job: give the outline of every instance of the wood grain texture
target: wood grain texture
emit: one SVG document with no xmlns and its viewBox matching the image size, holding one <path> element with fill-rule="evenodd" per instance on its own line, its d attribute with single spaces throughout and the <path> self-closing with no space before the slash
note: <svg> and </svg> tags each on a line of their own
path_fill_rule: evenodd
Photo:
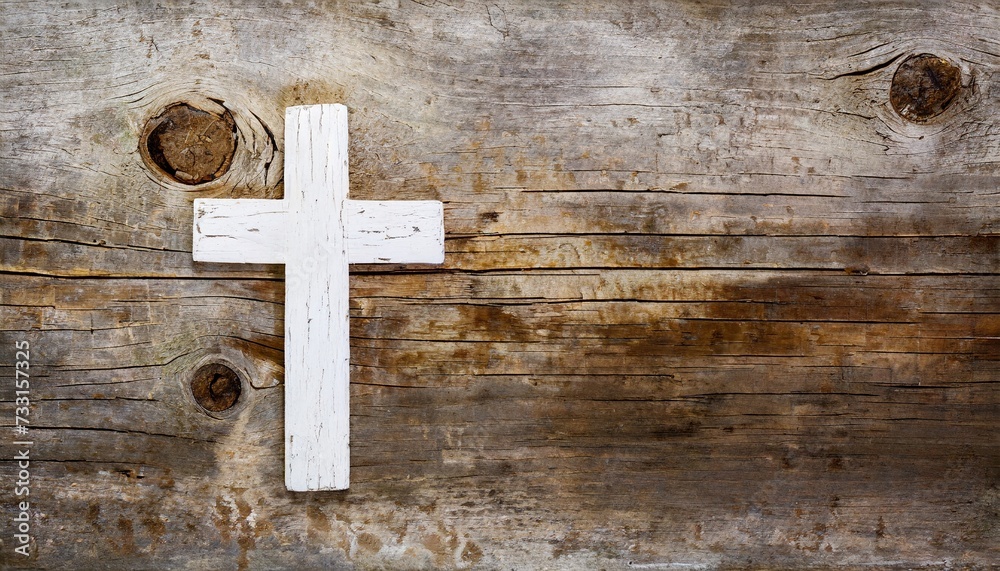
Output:
<svg viewBox="0 0 1000 571">
<path fill-rule="evenodd" d="M 30 338 L 36 363 L 37 535 L 35 557 L 26 563 L 0 551 L 4 565 L 49 568 L 74 560 L 79 568 L 640 569 L 991 569 L 1000 558 L 1000 393 L 1000 281 L 997 134 L 1000 6 L 992 2 L 522 2 L 238 3 L 200 0 L 183 4 L 0 4 L 4 49 L 0 56 L 0 300 L 2 361 L 10 367 L 15 339 Z M 352 486 L 348 492 L 292 494 L 284 490 L 281 467 L 285 276 L 280 266 L 192 263 L 192 200 L 283 197 L 283 108 L 333 100 L 350 107 L 350 195 L 357 200 L 441 200 L 445 205 L 447 257 L 442 267 L 353 266 L 350 275 Z M 202 186 L 178 185 L 147 171 L 137 150 L 145 122 L 174 102 L 225 108 L 237 127 L 237 147 L 229 172 Z M 963 88 L 946 111 L 920 125 L 900 118 L 888 101 L 893 72 L 906 55 L 934 53 L 960 66 Z M 247 376 L 248 389 L 233 415 L 219 419 L 199 411 L 184 382 L 205 359 L 224 359 Z"/>
</svg>

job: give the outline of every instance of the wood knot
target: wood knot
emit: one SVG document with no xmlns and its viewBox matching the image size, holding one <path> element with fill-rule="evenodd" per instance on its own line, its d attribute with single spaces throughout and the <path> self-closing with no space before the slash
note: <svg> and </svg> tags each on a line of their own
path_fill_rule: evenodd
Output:
<svg viewBox="0 0 1000 571">
<path fill-rule="evenodd" d="M 211 363 L 200 367 L 195 373 L 190 384 L 192 393 L 197 403 L 207 411 L 215 413 L 226 411 L 234 407 L 237 403 L 242 393 L 242 382 L 237 373 L 225 365 L 218 363 Z"/>
<path fill-rule="evenodd" d="M 890 102 L 895 111 L 902 117 L 913 122 L 924 122 L 944 112 L 954 100 L 962 87 L 962 73 L 960 68 L 945 58 L 925 53 L 909 57 L 900 64 L 893 77 L 890 89 Z"/>
<path fill-rule="evenodd" d="M 140 151 L 148 167 L 161 172 L 173 180 L 188 185 L 197 185 L 215 180 L 227 172 L 232 162 L 237 146 L 236 124 L 228 109 L 220 114 L 196 108 L 186 103 L 175 103 L 167 106 L 160 114 L 147 121 L 140 144 Z"/>
</svg>

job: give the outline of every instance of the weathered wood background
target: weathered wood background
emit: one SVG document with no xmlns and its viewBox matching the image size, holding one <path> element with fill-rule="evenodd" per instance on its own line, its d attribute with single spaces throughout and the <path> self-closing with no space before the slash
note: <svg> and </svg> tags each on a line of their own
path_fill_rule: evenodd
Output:
<svg viewBox="0 0 1000 571">
<path fill-rule="evenodd" d="M 2 566 L 53 569 L 473 568 L 482 569 L 991 568 L 1000 558 L 1000 2 L 597 2 L 273 2 L 253 7 L 223 0 L 164 2 L 11 2 L 0 5 L 0 299 L 4 426 L 12 425 L 14 341 L 32 343 L 34 555 L 13 556 L 13 431 L 2 430 Z M 282 267 L 193 263 L 190 254 L 194 198 L 282 196 L 282 113 L 288 105 L 328 102 L 351 107 L 352 198 L 444 200 L 448 255 L 444 266 L 352 267 L 352 483 L 347 493 L 286 493 L 282 471 Z M 240 136 L 230 171 L 215 181 L 189 187 L 150 172 L 137 151 L 146 121 L 176 101 L 230 111 Z M 921 125 L 902 119 L 889 104 L 889 84 L 901 59 L 926 51 L 959 64 L 963 88 L 947 111 Z M 241 370 L 248 385 L 234 410 L 210 417 L 197 406 L 187 384 L 195 367 L 220 359 Z"/>
</svg>

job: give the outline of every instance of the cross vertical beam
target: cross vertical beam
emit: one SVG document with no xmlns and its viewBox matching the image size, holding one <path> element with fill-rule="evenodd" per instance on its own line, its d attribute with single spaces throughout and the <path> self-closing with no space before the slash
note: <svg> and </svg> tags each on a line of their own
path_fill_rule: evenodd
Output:
<svg viewBox="0 0 1000 571">
<path fill-rule="evenodd" d="M 285 358 L 285 425 L 286 487 L 290 490 L 346 489 L 349 484 L 349 277 L 342 209 L 348 194 L 348 115 L 346 106 L 297 106 L 287 110 L 285 128 L 285 198 L 289 211 L 297 214 L 295 222 L 288 227 L 289 247 L 286 251 Z"/>
<path fill-rule="evenodd" d="M 193 254 L 195 260 L 236 263 L 285 263 L 286 269 L 285 328 L 285 479 L 288 490 L 303 491 L 347 489 L 349 482 L 349 263 L 442 263 L 444 256 L 443 205 L 437 201 L 357 201 L 348 199 L 348 143 L 347 108 L 341 105 L 313 105 L 287 108 L 285 126 L 285 198 L 281 200 L 237 199 L 199 199 L 194 202 Z"/>
</svg>

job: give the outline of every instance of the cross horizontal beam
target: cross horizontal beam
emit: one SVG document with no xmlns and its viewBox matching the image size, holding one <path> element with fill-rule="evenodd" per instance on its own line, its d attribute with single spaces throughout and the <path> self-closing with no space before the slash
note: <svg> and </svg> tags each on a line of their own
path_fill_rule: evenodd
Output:
<svg viewBox="0 0 1000 571">
<path fill-rule="evenodd" d="M 442 203 L 435 201 L 361 201 L 348 199 L 342 204 L 348 263 L 442 263 L 444 258 L 443 243 L 443 227 L 439 222 L 443 217 Z M 195 205 L 194 260 L 199 261 L 242 263 L 284 264 L 289 249 L 287 228 L 297 223 L 295 215 L 284 200 L 253 199 L 197 199 Z"/>
</svg>

